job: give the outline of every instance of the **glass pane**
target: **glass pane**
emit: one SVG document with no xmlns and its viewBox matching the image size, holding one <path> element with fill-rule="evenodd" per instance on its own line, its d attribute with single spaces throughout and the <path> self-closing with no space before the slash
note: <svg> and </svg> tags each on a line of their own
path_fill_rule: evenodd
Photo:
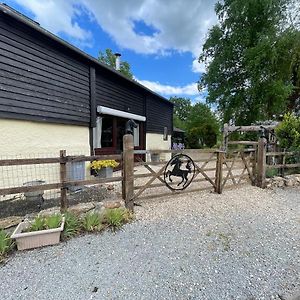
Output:
<svg viewBox="0 0 300 300">
<path fill-rule="evenodd" d="M 134 146 L 137 147 L 135 146 L 140 146 L 140 133 L 139 135 L 140 131 L 139 124 L 137 124 L 137 128 L 134 128 L 134 136 L 133 134 L 134 138 Z"/>
<path fill-rule="evenodd" d="M 112 147 L 113 145 L 113 118 L 108 116 L 104 116 L 102 120 L 102 129 L 101 144 L 102 148 L 107 147 Z"/>
</svg>

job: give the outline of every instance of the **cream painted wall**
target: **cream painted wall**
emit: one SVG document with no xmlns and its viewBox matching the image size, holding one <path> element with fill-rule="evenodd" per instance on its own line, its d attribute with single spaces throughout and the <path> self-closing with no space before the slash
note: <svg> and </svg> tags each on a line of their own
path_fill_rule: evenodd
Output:
<svg viewBox="0 0 300 300">
<path fill-rule="evenodd" d="M 31 154 L 58 154 L 60 149 L 64 149 L 73 154 L 89 154 L 90 150 L 89 145 L 89 128 L 81 126 L 36 122 L 17 120 L 0 119 L 0 156 L 9 156 Z"/>
<path fill-rule="evenodd" d="M 168 135 L 168 140 L 166 141 L 163 140 L 163 134 L 151 133 L 146 133 L 146 150 L 166 150 L 171 149 L 171 135 Z M 168 159 L 170 155 L 168 154 L 161 153 L 160 155 L 160 159 L 163 160 L 164 160 Z M 147 155 L 147 161 L 151 160 L 150 159 L 150 155 Z"/>
<path fill-rule="evenodd" d="M 89 128 L 81 126 L 36 122 L 17 120 L 0 119 L 0 159 L 15 158 L 59 157 L 59 150 L 66 150 L 68 155 L 90 155 L 89 138 Z M 47 183 L 54 183 L 59 181 L 59 164 L 46 164 L 42 165 L 15 166 L 11 167 L 0 167 L 0 188 L 9 187 L 22 186 L 24 182 L 36 180 L 43 180 Z M 57 191 L 47 192 L 48 197 Z M 85 175 L 88 176 L 87 168 L 85 168 Z"/>
</svg>

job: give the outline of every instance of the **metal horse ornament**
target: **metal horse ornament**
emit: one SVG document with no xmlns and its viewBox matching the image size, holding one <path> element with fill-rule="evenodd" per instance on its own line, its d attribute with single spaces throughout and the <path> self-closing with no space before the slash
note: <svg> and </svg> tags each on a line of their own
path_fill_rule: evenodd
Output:
<svg viewBox="0 0 300 300">
<path fill-rule="evenodd" d="M 178 154 L 171 159 L 166 166 L 164 174 L 164 181 L 168 188 L 172 190 L 183 190 L 189 186 L 193 179 L 195 174 L 195 165 L 192 159 L 188 156 L 184 154 Z M 176 185 L 173 181 L 174 179 L 170 178 L 174 176 L 177 177 L 181 177 L 181 181 Z"/>
<path fill-rule="evenodd" d="M 134 128 L 137 128 L 137 124 L 134 122 L 135 121 L 131 119 L 127 121 L 125 127 L 125 132 L 126 134 L 130 134 L 133 135 Z"/>
</svg>

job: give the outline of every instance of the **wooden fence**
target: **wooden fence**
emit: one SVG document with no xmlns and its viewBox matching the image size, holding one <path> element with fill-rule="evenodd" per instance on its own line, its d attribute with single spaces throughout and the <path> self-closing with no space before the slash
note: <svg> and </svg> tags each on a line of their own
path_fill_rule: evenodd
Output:
<svg viewBox="0 0 300 300">
<path fill-rule="evenodd" d="M 122 196 L 125 201 L 125 206 L 133 211 L 134 203 L 137 199 L 146 198 L 152 198 L 181 193 L 185 193 L 206 190 L 212 190 L 218 193 L 222 193 L 223 189 L 227 187 L 235 187 L 240 185 L 243 181 L 248 181 L 259 186 L 264 187 L 266 164 L 266 157 L 272 155 L 280 155 L 280 153 L 266 153 L 266 145 L 265 140 L 261 139 L 256 143 L 252 143 L 256 148 L 245 150 L 239 150 L 231 153 L 227 153 L 217 149 L 196 149 L 174 150 L 154 150 L 150 151 L 140 150 L 134 150 L 133 136 L 129 135 L 125 135 L 123 141 L 123 154 L 117 155 L 70 156 L 68 156 L 65 150 L 61 150 L 59 156 L 50 158 L 10 159 L 0 160 L 0 166 L 13 166 L 47 164 L 58 164 L 60 170 L 57 182 L 31 186 L 23 186 L 0 188 L 0 195 L 16 194 L 28 192 L 60 189 L 61 209 L 64 212 L 68 206 L 67 190 L 71 187 L 98 184 L 117 182 L 122 182 Z M 170 157 L 175 154 L 180 153 L 199 156 L 194 159 L 195 167 L 194 179 L 191 186 L 182 191 L 174 191 L 167 188 L 163 178 L 164 172 L 169 159 L 157 162 L 140 160 L 136 162 L 137 156 L 149 154 L 154 153 L 164 154 Z M 90 162 L 94 160 L 105 160 L 107 159 L 113 159 L 121 161 L 122 169 L 121 175 L 116 177 L 102 179 L 97 177 L 86 180 L 68 180 L 67 173 L 67 164 L 75 162 Z M 135 172 L 137 168 L 142 169 L 147 171 L 147 173 L 141 173 Z M 300 166 L 300 164 L 288 165 L 285 164 L 284 167 Z M 147 195 L 142 195 L 151 190 L 155 191 Z"/>
<path fill-rule="evenodd" d="M 105 155 L 83 156 L 66 156 L 66 150 L 60 150 L 60 157 L 44 158 L 16 159 L 8 159 L 0 160 L 0 167 L 9 166 L 33 165 L 44 164 L 59 164 L 60 168 L 59 182 L 38 185 L 13 187 L 3 188 L 0 189 L 0 195 L 5 195 L 23 193 L 27 192 L 42 191 L 49 190 L 60 189 L 61 209 L 63 211 L 67 210 L 68 205 L 67 192 L 68 188 L 75 186 L 79 186 L 95 184 L 107 183 L 111 182 L 122 181 L 123 177 L 101 178 L 95 177 L 94 179 L 82 180 L 67 180 L 67 163 L 79 162 L 83 162 L 97 160 L 101 160 L 112 159 L 121 160 L 123 155 Z"/>
</svg>

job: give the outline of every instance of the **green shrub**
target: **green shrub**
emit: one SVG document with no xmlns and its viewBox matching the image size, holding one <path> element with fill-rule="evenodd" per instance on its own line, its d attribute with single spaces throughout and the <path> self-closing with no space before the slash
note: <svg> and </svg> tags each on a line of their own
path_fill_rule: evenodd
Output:
<svg viewBox="0 0 300 300">
<path fill-rule="evenodd" d="M 64 215 L 65 217 L 65 223 L 63 233 L 63 237 L 67 239 L 72 237 L 79 233 L 80 231 L 81 226 L 79 218 L 74 214 L 69 212 L 68 212 Z"/>
<path fill-rule="evenodd" d="M 284 115 L 284 117 L 283 121 L 279 124 L 275 130 L 279 143 L 281 147 L 291 151 L 300 151 L 300 118 L 293 114 L 289 113 Z"/>
<path fill-rule="evenodd" d="M 102 229 L 101 216 L 97 213 L 87 213 L 82 220 L 82 226 L 84 230 L 90 232 L 94 231 L 98 231 Z"/>
<path fill-rule="evenodd" d="M 37 231 L 45 229 L 45 221 L 44 217 L 38 216 L 36 217 L 35 218 L 33 222 L 32 221 L 30 226 L 26 231 L 32 232 L 30 231 Z"/>
<path fill-rule="evenodd" d="M 106 224 L 114 231 L 120 228 L 123 224 L 129 222 L 132 218 L 132 214 L 126 209 L 120 208 L 116 208 L 114 209 L 108 209 L 105 211 L 104 218 Z"/>
<path fill-rule="evenodd" d="M 14 244 L 14 243 L 10 237 L 4 230 L 0 229 L 0 262 L 4 256 L 13 248 Z"/>
<path fill-rule="evenodd" d="M 271 178 L 277 176 L 278 174 L 278 169 L 274 168 L 270 168 L 266 170 L 266 176 L 267 178 Z"/>
<path fill-rule="evenodd" d="M 62 218 L 63 217 L 59 214 L 53 214 L 55 215 L 51 215 L 44 218 L 45 229 L 52 229 L 57 228 L 61 226 Z"/>
</svg>

